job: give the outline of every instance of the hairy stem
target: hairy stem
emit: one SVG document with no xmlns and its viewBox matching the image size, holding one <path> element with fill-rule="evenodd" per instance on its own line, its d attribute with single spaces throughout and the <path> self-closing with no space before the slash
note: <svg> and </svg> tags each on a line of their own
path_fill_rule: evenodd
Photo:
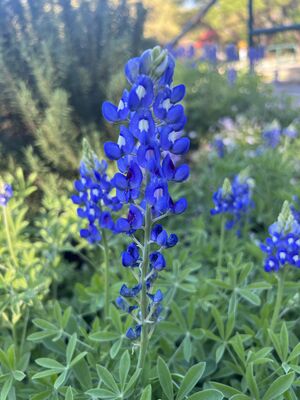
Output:
<svg viewBox="0 0 300 400">
<path fill-rule="evenodd" d="M 17 260 L 15 255 L 14 250 L 12 243 L 10 232 L 8 219 L 7 206 L 3 206 L 2 208 L 3 212 L 3 217 L 5 228 L 7 243 L 8 246 L 11 259 L 15 267 L 17 267 Z"/>
<path fill-rule="evenodd" d="M 282 274 L 278 273 L 280 274 L 277 275 L 278 281 L 276 299 L 275 305 L 271 322 L 270 327 L 270 328 L 273 332 L 277 323 L 281 308 L 283 296 L 284 286 L 285 276 L 285 272 L 284 270 Z"/>
<path fill-rule="evenodd" d="M 147 206 L 145 220 L 144 243 L 143 255 L 143 259 L 141 267 L 141 281 L 142 285 L 141 296 L 141 322 L 142 326 L 140 348 L 137 369 L 144 367 L 148 344 L 148 335 L 149 331 L 148 326 L 146 322 L 148 304 L 147 293 L 146 281 L 146 277 L 148 273 L 150 244 L 149 243 L 152 222 L 151 219 L 151 210 L 148 204 Z"/>
<path fill-rule="evenodd" d="M 222 217 L 221 222 L 220 236 L 219 247 L 218 257 L 217 272 L 217 278 L 219 278 L 221 277 L 221 273 L 220 269 L 222 264 L 223 256 L 224 241 L 225 231 L 225 222 L 226 222 L 224 217 Z"/>
<path fill-rule="evenodd" d="M 103 229 L 102 231 L 102 235 L 104 251 L 104 318 L 107 319 L 109 315 L 109 304 L 110 300 L 109 291 L 109 250 L 105 231 Z"/>
</svg>

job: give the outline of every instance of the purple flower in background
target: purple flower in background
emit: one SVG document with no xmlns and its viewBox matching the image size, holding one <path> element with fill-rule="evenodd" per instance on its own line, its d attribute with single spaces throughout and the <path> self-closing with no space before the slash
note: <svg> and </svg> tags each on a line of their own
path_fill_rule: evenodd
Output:
<svg viewBox="0 0 300 400">
<path fill-rule="evenodd" d="M 0 205 L 4 207 L 5 207 L 10 199 L 13 195 L 13 190 L 11 185 L 7 183 L 0 183 Z"/>
<path fill-rule="evenodd" d="M 274 148 L 275 148 L 279 145 L 281 138 L 281 129 L 279 123 L 275 120 L 273 123 L 265 127 L 265 128 L 262 133 L 262 137 L 267 147 Z"/>
<path fill-rule="evenodd" d="M 234 44 L 230 44 L 226 46 L 225 51 L 226 55 L 226 59 L 228 62 L 232 62 L 239 61 L 239 55 L 237 46 L 234 45 Z"/>
<path fill-rule="evenodd" d="M 233 86 L 235 83 L 237 79 L 237 71 L 233 68 L 228 68 L 227 73 L 227 79 L 230 86 Z"/>
</svg>

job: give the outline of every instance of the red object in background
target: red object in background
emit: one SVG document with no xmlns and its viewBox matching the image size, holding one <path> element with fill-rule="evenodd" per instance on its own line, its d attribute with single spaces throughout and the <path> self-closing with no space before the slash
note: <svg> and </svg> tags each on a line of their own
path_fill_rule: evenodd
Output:
<svg viewBox="0 0 300 400">
<path fill-rule="evenodd" d="M 204 45 L 215 42 L 218 36 L 216 32 L 214 30 L 210 29 L 201 33 L 198 38 L 195 42 L 194 44 L 195 48 L 199 49 L 203 48 Z"/>
</svg>

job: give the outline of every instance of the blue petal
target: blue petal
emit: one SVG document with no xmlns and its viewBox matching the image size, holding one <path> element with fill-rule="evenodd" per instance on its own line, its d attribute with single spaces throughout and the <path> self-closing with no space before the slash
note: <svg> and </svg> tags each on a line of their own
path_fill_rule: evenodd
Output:
<svg viewBox="0 0 300 400">
<path fill-rule="evenodd" d="M 182 137 L 174 142 L 174 144 L 172 148 L 172 152 L 179 155 L 184 154 L 187 152 L 188 152 L 190 146 L 190 142 L 189 138 L 185 137 Z"/>
<path fill-rule="evenodd" d="M 119 120 L 118 111 L 117 112 L 117 107 L 113 104 L 111 102 L 105 101 L 102 105 L 102 113 L 105 119 L 110 122 L 115 122 Z"/>
<path fill-rule="evenodd" d="M 181 182 L 185 180 L 189 177 L 189 166 L 185 164 L 184 164 L 177 168 L 177 169 L 175 173 L 174 180 L 178 182 Z"/>
<path fill-rule="evenodd" d="M 184 98 L 185 94 L 185 85 L 181 84 L 177 86 L 175 86 L 172 90 L 171 97 L 171 101 L 172 103 L 176 103 L 180 101 Z"/>
<path fill-rule="evenodd" d="M 108 142 L 104 143 L 104 151 L 107 157 L 112 160 L 116 160 L 120 158 L 122 154 L 121 155 L 121 151 L 118 145 L 119 144 L 117 144 L 113 142 Z"/>
</svg>

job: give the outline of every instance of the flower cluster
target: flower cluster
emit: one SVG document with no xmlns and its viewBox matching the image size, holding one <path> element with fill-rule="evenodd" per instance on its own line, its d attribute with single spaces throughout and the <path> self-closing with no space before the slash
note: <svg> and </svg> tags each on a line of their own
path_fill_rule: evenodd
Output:
<svg viewBox="0 0 300 400">
<path fill-rule="evenodd" d="M 267 254 L 264 265 L 265 271 L 270 272 L 276 272 L 285 265 L 289 264 L 300 268 L 300 225 L 295 219 L 288 202 L 283 203 L 282 210 L 278 218 L 278 220 L 269 227 L 269 231 L 270 237 L 267 238 L 265 242 L 260 246 L 263 252 Z"/>
<path fill-rule="evenodd" d="M 242 225 L 244 217 L 254 205 L 252 198 L 252 191 L 253 181 L 242 173 L 234 177 L 231 183 L 228 179 L 225 179 L 223 186 L 216 191 L 213 195 L 213 200 L 215 207 L 211 211 L 211 215 L 221 214 L 225 214 L 229 216 L 229 220 L 226 221 L 226 229 L 231 229 L 237 224 Z"/>
<path fill-rule="evenodd" d="M 0 183 L 0 205 L 4 207 L 5 207 L 10 199 L 13 195 L 13 190 L 11 185 L 7 183 Z"/>
<path fill-rule="evenodd" d="M 264 141 L 266 146 L 272 148 L 276 148 L 280 143 L 283 136 L 288 137 L 288 138 L 292 139 L 296 138 L 298 134 L 297 130 L 293 124 L 291 124 L 287 127 L 283 129 L 279 125 L 278 121 L 273 121 L 272 123 L 265 127 L 264 131 L 263 129 L 262 137 Z"/>
<path fill-rule="evenodd" d="M 128 330 L 127 335 L 131 340 L 139 337 L 145 324 L 157 321 L 162 308 L 160 304 L 163 298 L 162 291 L 153 291 L 153 284 L 159 272 L 167 266 L 162 251 L 177 244 L 177 236 L 173 234 L 169 235 L 156 221 L 169 214 L 179 214 L 185 211 L 187 204 L 185 197 L 175 201 L 169 193 L 169 182 L 182 182 L 189 177 L 189 166 L 179 163 L 180 157 L 189 150 L 190 142 L 183 132 L 186 120 L 183 107 L 180 103 L 186 93 L 184 85 L 172 86 L 175 63 L 173 57 L 166 51 L 157 47 L 152 50 L 147 50 L 139 57 L 130 59 L 125 66 L 125 74 L 130 86 L 129 90 L 125 89 L 117 106 L 109 102 L 104 102 L 102 107 L 103 115 L 109 123 L 120 123 L 119 136 L 117 142 L 106 142 L 103 148 L 108 158 L 117 162 L 118 172 L 113 176 L 112 183 L 116 189 L 116 195 L 121 204 L 128 204 L 127 214 L 116 221 L 115 227 L 118 232 L 124 232 L 132 237 L 133 241 L 122 255 L 122 266 L 130 269 L 137 280 L 137 284 L 130 288 L 124 284 L 116 301 L 117 306 L 124 311 L 130 313 L 137 322 L 136 327 Z M 139 296 L 147 300 L 147 307 L 128 304 L 128 299 Z M 144 238 L 140 240 L 141 231 L 144 231 Z"/>
<path fill-rule="evenodd" d="M 115 224 L 112 218 L 110 210 L 117 211 L 121 209 L 122 205 L 116 196 L 110 196 L 113 186 L 106 173 L 107 167 L 107 163 L 103 160 L 100 162 L 94 153 L 91 152 L 86 141 L 84 143 L 84 151 L 88 148 L 88 155 L 86 154 L 81 162 L 79 170 L 80 178 L 74 182 L 74 186 L 77 191 L 71 198 L 74 204 L 78 205 L 77 213 L 80 218 L 87 220 L 88 224 L 86 228 L 80 230 L 80 236 L 92 244 L 101 241 L 101 229 L 108 229 L 115 233 L 116 229 Z"/>
</svg>

